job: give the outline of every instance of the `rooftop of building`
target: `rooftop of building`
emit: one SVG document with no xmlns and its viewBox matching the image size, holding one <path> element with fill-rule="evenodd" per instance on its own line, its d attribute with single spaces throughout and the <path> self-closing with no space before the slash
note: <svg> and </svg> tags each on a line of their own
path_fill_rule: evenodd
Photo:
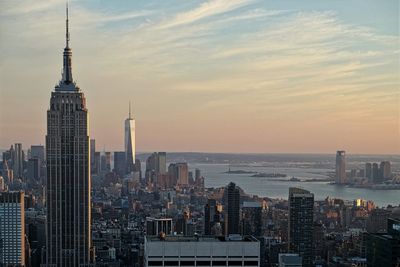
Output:
<svg viewBox="0 0 400 267">
<path fill-rule="evenodd" d="M 157 236 L 146 236 L 147 241 L 154 242 L 258 242 L 258 241 L 255 237 L 249 236 L 231 235 L 227 237 L 223 236 L 203 236 L 199 235 L 189 236 L 167 236 L 169 235 L 163 236 L 159 235 Z"/>
</svg>

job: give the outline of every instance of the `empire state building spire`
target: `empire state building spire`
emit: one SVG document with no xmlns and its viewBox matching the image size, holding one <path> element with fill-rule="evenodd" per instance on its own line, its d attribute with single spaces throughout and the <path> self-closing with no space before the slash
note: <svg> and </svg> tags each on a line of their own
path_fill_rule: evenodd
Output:
<svg viewBox="0 0 400 267">
<path fill-rule="evenodd" d="M 63 57 L 63 68 L 62 83 L 67 84 L 67 85 L 73 82 L 72 73 L 72 51 L 69 46 L 70 37 L 69 32 L 69 26 L 68 7 L 68 3 L 67 1 L 66 10 L 66 47 L 64 48 Z"/>
</svg>

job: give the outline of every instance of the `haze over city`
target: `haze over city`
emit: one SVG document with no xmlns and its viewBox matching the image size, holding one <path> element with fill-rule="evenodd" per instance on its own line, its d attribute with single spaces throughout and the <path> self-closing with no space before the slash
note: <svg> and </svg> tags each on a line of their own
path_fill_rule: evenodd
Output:
<svg viewBox="0 0 400 267">
<path fill-rule="evenodd" d="M 136 123 L 137 151 L 144 151 L 275 152 L 303 152 L 330 153 L 343 148 L 349 153 L 396 154 L 400 153 L 399 122 L 399 41 L 398 1 L 268 1 L 242 0 L 214 1 L 186 1 L 178 4 L 156 1 L 70 1 L 71 48 L 74 52 L 73 64 L 76 81 L 87 96 L 90 115 L 90 136 L 96 139 L 98 147 L 106 146 L 106 150 L 120 150 L 123 146 L 123 121 L 128 115 L 128 101 L 132 102 Z M 64 43 L 64 23 L 65 1 L 1 1 L 0 9 L 0 148 L 8 148 L 11 143 L 44 144 L 49 93 L 61 77 L 62 62 L 60 57 Z"/>
</svg>

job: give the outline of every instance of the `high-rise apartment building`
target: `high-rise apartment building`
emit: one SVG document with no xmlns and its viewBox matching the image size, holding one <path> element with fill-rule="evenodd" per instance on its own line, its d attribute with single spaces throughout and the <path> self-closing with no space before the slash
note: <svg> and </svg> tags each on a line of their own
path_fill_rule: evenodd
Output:
<svg viewBox="0 0 400 267">
<path fill-rule="evenodd" d="M 345 184 L 346 182 L 346 166 L 345 151 L 337 151 L 336 156 L 336 180 L 335 180 L 337 184 Z"/>
<path fill-rule="evenodd" d="M 231 182 L 225 189 L 224 195 L 225 225 L 225 231 L 227 236 L 233 234 L 240 234 L 240 193 L 239 189 L 235 184 Z"/>
<path fill-rule="evenodd" d="M 125 121 L 125 138 L 126 168 L 127 168 L 126 172 L 129 173 L 136 171 L 135 168 L 135 155 L 136 151 L 135 142 L 135 120 L 131 115 L 131 106 L 129 102 L 129 115 L 127 119 Z"/>
<path fill-rule="evenodd" d="M 313 218 L 314 196 L 313 194 L 306 190 L 295 188 L 289 188 L 289 225 L 288 232 L 289 252 L 297 253 L 303 258 L 303 267 L 313 266 Z"/>
<path fill-rule="evenodd" d="M 24 192 L 4 192 L 0 194 L 0 266 L 25 266 L 25 224 L 24 201 Z"/>
<path fill-rule="evenodd" d="M 47 202 L 46 252 L 44 266 L 90 266 L 94 259 L 91 241 L 91 190 L 90 167 L 90 149 L 88 125 L 88 111 L 86 107 L 86 100 L 84 94 L 74 81 L 72 75 L 72 53 L 69 43 L 68 16 L 68 6 L 67 8 L 66 31 L 66 45 L 63 55 L 63 71 L 62 78 L 51 94 L 50 105 L 47 114 L 46 154 L 47 164 Z"/>
</svg>

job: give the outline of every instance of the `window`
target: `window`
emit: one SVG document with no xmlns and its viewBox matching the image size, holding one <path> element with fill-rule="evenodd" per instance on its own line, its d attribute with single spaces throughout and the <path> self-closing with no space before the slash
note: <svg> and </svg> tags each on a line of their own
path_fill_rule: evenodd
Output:
<svg viewBox="0 0 400 267">
<path fill-rule="evenodd" d="M 258 261 L 245 261 L 244 264 L 246 266 L 258 266 Z"/>
<path fill-rule="evenodd" d="M 195 266 L 195 262 L 193 261 L 181 261 L 180 264 L 182 266 Z"/>
<path fill-rule="evenodd" d="M 164 261 L 164 266 L 179 266 L 179 262 L 177 261 Z"/>
<path fill-rule="evenodd" d="M 148 264 L 148 266 L 163 266 L 162 261 L 149 261 Z"/>
<path fill-rule="evenodd" d="M 210 266 L 211 264 L 211 262 L 209 261 L 197 261 L 196 264 L 196 266 Z"/>
<path fill-rule="evenodd" d="M 212 266 L 226 266 L 226 261 L 213 261 L 212 264 Z"/>
</svg>

